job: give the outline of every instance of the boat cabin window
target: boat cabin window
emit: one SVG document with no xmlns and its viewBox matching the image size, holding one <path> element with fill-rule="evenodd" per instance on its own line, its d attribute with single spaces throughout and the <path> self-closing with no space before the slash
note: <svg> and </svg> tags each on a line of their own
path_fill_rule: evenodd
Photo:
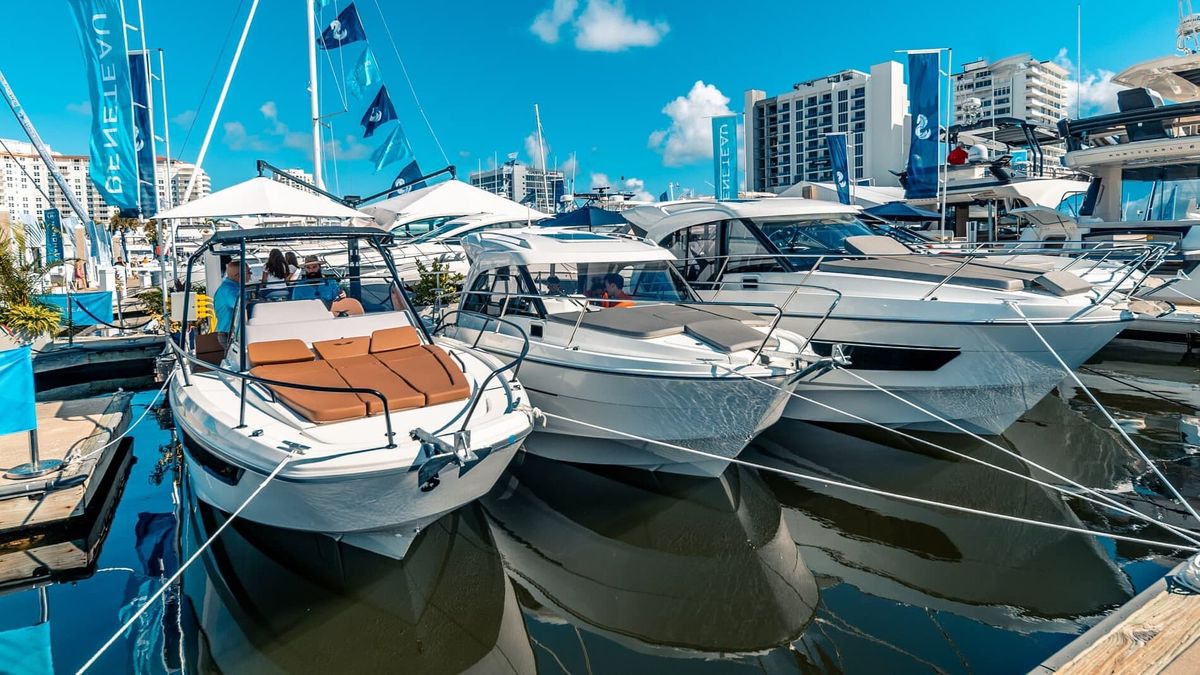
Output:
<svg viewBox="0 0 1200 675">
<path fill-rule="evenodd" d="M 808 254 L 819 255 L 848 253 L 844 243 L 847 237 L 874 234 L 867 226 L 853 216 L 813 219 L 793 219 L 756 222 L 757 227 L 780 252 L 787 254 Z"/>
<path fill-rule="evenodd" d="M 1200 164 L 1181 164 L 1168 166 L 1128 168 L 1122 171 L 1122 221 L 1175 220 L 1200 220 Z"/>
<path fill-rule="evenodd" d="M 507 266 L 483 271 L 476 276 L 468 292 L 463 295 L 462 310 L 495 316 L 521 315 L 541 318 L 545 314 L 538 301 L 530 297 L 539 293 L 530 284 L 519 268 Z"/>
<path fill-rule="evenodd" d="M 391 233 L 398 237 L 417 237 L 441 226 L 449 221 L 458 219 L 463 217 L 467 214 L 458 214 L 460 215 L 439 216 L 426 218 L 415 220 L 396 226 L 391 229 Z"/>
<path fill-rule="evenodd" d="M 624 299 L 643 301 L 680 302 L 693 300 L 693 294 L 675 270 L 671 261 L 651 261 L 611 263 L 560 263 L 531 265 L 526 269 L 538 293 L 546 297 L 582 296 L 601 300 Z M 616 281 L 617 291 L 610 294 L 609 281 Z M 572 303 L 566 310 L 575 311 L 579 307 Z"/>
<path fill-rule="evenodd" d="M 695 225 L 673 232 L 660 242 L 661 246 L 671 251 L 679 261 L 680 268 L 684 277 L 689 283 L 702 287 L 716 282 L 720 267 L 718 253 L 720 223 L 715 222 Z"/>
<path fill-rule="evenodd" d="M 731 220 L 726 222 L 726 241 L 728 260 L 725 267 L 725 272 L 732 273 L 782 272 L 786 270 L 785 266 L 742 220 Z"/>
</svg>

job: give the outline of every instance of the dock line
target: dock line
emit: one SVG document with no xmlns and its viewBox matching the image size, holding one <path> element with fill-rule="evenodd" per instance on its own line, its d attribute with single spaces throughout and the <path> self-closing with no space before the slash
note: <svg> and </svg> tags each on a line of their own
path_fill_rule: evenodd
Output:
<svg viewBox="0 0 1200 675">
<path fill-rule="evenodd" d="M 76 462 L 82 462 L 112 446 L 124 439 L 143 421 L 156 404 L 170 382 L 175 373 L 174 369 L 164 380 L 163 384 L 142 413 L 132 424 L 128 425 L 122 433 L 104 445 L 81 456 L 74 457 L 75 448 L 73 447 L 67 452 L 64 458 L 64 466 Z"/>
</svg>

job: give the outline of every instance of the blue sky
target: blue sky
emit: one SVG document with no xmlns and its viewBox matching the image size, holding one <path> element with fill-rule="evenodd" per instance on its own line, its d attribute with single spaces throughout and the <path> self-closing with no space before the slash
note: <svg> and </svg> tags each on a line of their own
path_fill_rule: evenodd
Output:
<svg viewBox="0 0 1200 675">
<path fill-rule="evenodd" d="M 551 165 L 568 166 L 573 156 L 580 191 L 590 186 L 593 174 L 607 175 L 608 183 L 659 194 L 670 180 L 705 193 L 711 177 L 704 118 L 723 106 L 740 113 L 744 89 L 762 88 L 770 95 L 788 89 L 793 82 L 896 58 L 895 49 L 953 47 L 955 62 L 1029 52 L 1038 58 L 1075 57 L 1075 0 L 1011 0 L 1002 4 L 931 0 L 922 3 L 761 0 L 749 3 L 630 0 L 465 0 L 434 2 L 357 0 L 368 36 L 422 169 L 433 171 L 446 163 L 415 105 L 384 27 L 386 21 L 441 145 L 461 176 L 513 151 L 529 162 L 526 140 L 534 129 L 533 104 L 539 103 Z M 205 164 L 218 188 L 252 175 L 257 157 L 285 166 L 308 167 L 305 19 L 302 0 L 263 0 Z M 65 0 L 7 4 L 0 15 L 9 27 L 0 64 L 45 140 L 60 152 L 86 153 L 88 122 L 86 73 Z M 250 0 L 144 0 L 149 45 L 165 50 L 173 155 L 194 162 Z M 1177 3 L 1083 0 L 1084 108 L 1109 96 L 1104 76 L 1135 62 L 1173 52 Z M 358 122 L 370 97 L 349 101 L 349 112 L 331 118 L 341 160 L 326 182 L 346 193 L 369 193 L 388 187 L 395 165 L 376 175 L 366 158 L 383 134 L 361 141 Z M 332 79 L 340 68 L 336 50 L 322 66 L 323 110 L 327 115 L 343 108 Z M 11 139 L 24 137 L 10 115 L 2 116 L 0 134 Z M 347 0 L 333 0 L 324 12 L 327 21 Z M 360 48 L 344 47 L 347 72 Z M 125 0 L 132 15 L 136 0 Z"/>
</svg>

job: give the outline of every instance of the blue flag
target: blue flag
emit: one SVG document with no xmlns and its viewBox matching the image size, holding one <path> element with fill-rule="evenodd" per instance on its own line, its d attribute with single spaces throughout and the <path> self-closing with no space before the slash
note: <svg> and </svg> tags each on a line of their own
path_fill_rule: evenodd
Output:
<svg viewBox="0 0 1200 675">
<path fill-rule="evenodd" d="M 53 208 L 43 211 L 45 259 L 47 265 L 52 266 L 62 262 L 64 258 L 64 242 L 61 225 L 61 214 L 58 209 Z"/>
<path fill-rule="evenodd" d="M 909 88 L 911 123 L 910 148 L 905 185 L 905 199 L 934 197 L 938 191 L 939 141 L 939 58 L 940 52 L 909 53 Z"/>
<path fill-rule="evenodd" d="M 0 352 L 0 408 L 5 412 L 0 417 L 0 435 L 36 429 L 37 425 L 33 375 L 30 346 L 26 345 Z"/>
<path fill-rule="evenodd" d="M 825 135 L 831 166 L 832 174 L 839 200 L 843 204 L 850 204 L 849 175 L 846 138 L 845 134 L 831 133 Z"/>
<path fill-rule="evenodd" d="M 370 106 L 362 117 L 361 124 L 364 128 L 364 138 L 372 136 L 376 129 L 384 123 L 397 119 L 397 115 L 384 84 L 380 89 Z"/>
<path fill-rule="evenodd" d="M 659 195 L 658 200 L 658 201 L 663 202 L 667 201 L 669 200 L 669 196 L 668 191 L 665 191 Z"/>
<path fill-rule="evenodd" d="M 416 189 L 420 189 L 426 187 L 425 181 L 415 182 L 423 176 L 416 160 L 414 159 L 402 169 L 393 182 L 394 191 L 388 194 L 390 198 L 410 191 Z"/>
<path fill-rule="evenodd" d="M 146 53 L 138 51 L 128 54 L 132 94 L 134 106 L 133 116 L 135 124 L 134 129 L 134 141 L 137 161 L 139 188 L 139 206 L 141 214 L 148 217 L 158 212 L 154 145 L 150 136 L 150 103 L 148 61 Z"/>
<path fill-rule="evenodd" d="M 128 49 L 122 17 L 120 0 L 70 0 L 71 7 L 89 76 L 89 94 L 93 115 L 90 144 L 90 178 L 105 202 L 120 209 L 136 209 L 138 200 L 135 152 L 133 133 L 133 109 L 129 67 L 126 56 Z"/>
<path fill-rule="evenodd" d="M 327 50 L 332 50 L 367 38 L 355 5 L 351 3 L 344 9 L 337 16 L 322 32 L 318 39 L 318 47 Z"/>
<path fill-rule="evenodd" d="M 732 115 L 712 117 L 712 128 L 715 194 L 717 200 L 730 199 L 736 199 L 738 195 L 738 176 L 736 128 L 736 116 Z"/>
<path fill-rule="evenodd" d="M 383 79 L 372 51 L 368 45 L 360 56 L 346 83 L 348 93 L 355 98 L 361 98 L 370 87 Z"/>
<path fill-rule="evenodd" d="M 380 171 L 383 167 L 398 162 L 402 162 L 406 165 L 415 160 L 412 150 L 400 124 L 397 124 L 384 143 L 375 150 L 370 157 L 376 172 Z"/>
</svg>

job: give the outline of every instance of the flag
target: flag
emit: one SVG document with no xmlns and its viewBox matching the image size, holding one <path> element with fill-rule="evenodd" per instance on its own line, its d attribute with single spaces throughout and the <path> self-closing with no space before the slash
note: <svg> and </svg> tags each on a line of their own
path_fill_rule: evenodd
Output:
<svg viewBox="0 0 1200 675">
<path fill-rule="evenodd" d="M 658 200 L 658 201 L 663 202 L 668 201 L 669 199 L 668 191 L 665 191 L 659 195 Z"/>
<path fill-rule="evenodd" d="M 939 68 L 940 52 L 909 52 L 909 87 L 911 119 L 910 148 L 905 185 L 905 199 L 928 198 L 936 195 L 938 190 L 939 142 Z"/>
<path fill-rule="evenodd" d="M 385 166 L 402 161 L 406 164 L 415 160 L 411 148 L 400 124 L 397 124 L 382 145 L 375 150 L 370 157 L 377 173 Z"/>
<path fill-rule="evenodd" d="M 361 98 L 368 88 L 381 81 L 382 77 L 372 50 L 369 46 L 364 49 L 346 83 L 348 93 L 357 98 Z"/>
<path fill-rule="evenodd" d="M 44 243 L 46 264 L 51 266 L 61 263 L 64 259 L 64 243 L 61 225 L 61 212 L 55 208 L 43 210 L 43 221 L 45 226 Z"/>
<path fill-rule="evenodd" d="M 133 101 L 134 139 L 139 187 L 139 200 L 138 205 L 141 215 L 148 217 L 158 212 L 156 176 L 156 162 L 154 146 L 150 139 L 150 97 L 148 68 L 149 64 L 146 52 L 139 51 L 129 53 L 128 57 Z"/>
<path fill-rule="evenodd" d="M 327 50 L 332 50 L 367 38 L 355 5 L 351 3 L 339 13 L 337 17 L 322 32 L 317 41 L 320 48 Z"/>
<path fill-rule="evenodd" d="M 712 129 L 715 195 L 717 200 L 730 199 L 736 199 L 738 190 L 738 172 L 736 146 L 736 116 L 732 115 L 712 117 Z"/>
<path fill-rule="evenodd" d="M 129 66 L 126 56 L 128 49 L 122 17 L 120 0 L 70 0 L 71 7 L 89 76 L 89 96 L 93 113 L 91 130 L 89 176 L 106 204 L 122 209 L 136 209 L 138 200 L 135 152 L 133 133 L 133 108 Z"/>
<path fill-rule="evenodd" d="M 36 429 L 37 425 L 33 375 L 30 346 L 24 345 L 13 349 L 0 351 L 0 409 L 4 409 L 4 414 L 0 416 L 0 435 Z"/>
<path fill-rule="evenodd" d="M 851 203 L 850 198 L 846 136 L 840 133 L 829 133 L 825 137 L 831 164 L 831 170 L 840 203 L 847 205 Z"/>
<path fill-rule="evenodd" d="M 395 190 L 388 195 L 389 198 L 403 194 L 415 189 L 420 189 L 426 187 L 425 181 L 416 182 L 422 175 L 421 171 L 416 160 L 414 159 L 402 169 L 394 180 L 392 186 Z"/>
<path fill-rule="evenodd" d="M 364 128 L 364 138 L 370 137 L 378 127 L 387 122 L 398 119 L 385 84 L 380 89 L 370 106 L 362 117 L 361 124 Z"/>
</svg>

